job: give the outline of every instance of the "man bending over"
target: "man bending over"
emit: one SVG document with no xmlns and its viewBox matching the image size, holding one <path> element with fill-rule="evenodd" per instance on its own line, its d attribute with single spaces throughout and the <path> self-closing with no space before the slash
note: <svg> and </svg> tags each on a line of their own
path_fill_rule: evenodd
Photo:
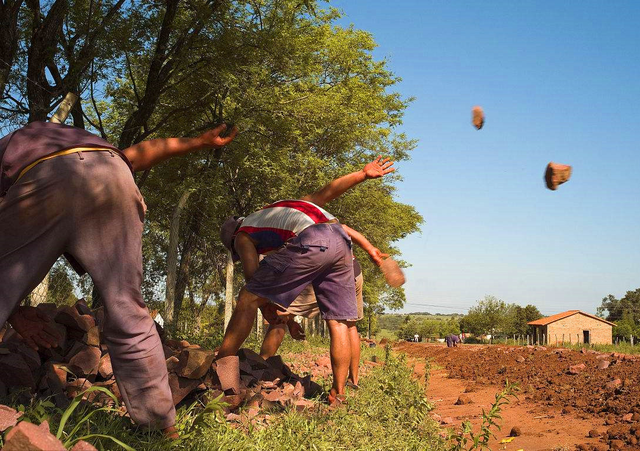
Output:
<svg viewBox="0 0 640 451">
<path fill-rule="evenodd" d="M 223 242 L 242 263 L 247 284 L 242 289 L 218 354 L 218 373 L 224 390 L 240 390 L 240 381 L 236 353 L 250 333 L 258 309 L 269 301 L 286 310 L 308 284 L 313 286 L 320 312 L 327 323 L 331 340 L 330 351 L 333 375 L 333 384 L 328 401 L 333 402 L 343 395 L 351 358 L 351 348 L 348 322 L 358 317 L 350 238 L 334 216 L 322 208 L 328 202 L 364 180 L 381 177 L 393 171 L 392 162 L 379 157 L 361 170 L 336 179 L 318 191 L 299 200 L 283 200 L 270 205 L 244 218 L 230 218 L 225 222 L 221 235 Z M 278 250 L 266 256 L 260 263 L 258 254 L 264 254 L 272 250 Z"/>
<path fill-rule="evenodd" d="M 170 437 L 175 437 L 175 414 L 162 344 L 141 295 L 142 269 L 141 247 L 145 206 L 142 196 L 133 179 L 132 172 L 148 169 L 166 159 L 201 149 L 222 147 L 233 140 L 238 130 L 234 128 L 226 139 L 219 135 L 227 128 L 223 125 L 194 138 L 156 139 L 139 143 L 121 151 L 103 139 L 82 129 L 50 122 L 34 122 L 0 139 L 0 325 L 8 321 L 33 349 L 57 346 L 59 336 L 48 323 L 49 318 L 34 307 L 17 307 L 45 276 L 57 259 L 64 254 L 76 269 L 89 273 L 104 300 L 105 312 L 104 337 L 109 349 L 118 386 L 131 417 L 137 424 L 165 430 Z"/>
</svg>

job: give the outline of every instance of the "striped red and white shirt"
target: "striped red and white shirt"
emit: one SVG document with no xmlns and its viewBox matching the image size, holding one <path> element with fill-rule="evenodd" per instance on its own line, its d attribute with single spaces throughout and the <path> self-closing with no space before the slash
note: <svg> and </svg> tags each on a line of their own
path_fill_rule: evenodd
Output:
<svg viewBox="0 0 640 451">
<path fill-rule="evenodd" d="M 321 224 L 335 220 L 335 217 L 320 207 L 311 202 L 300 200 L 281 200 L 253 213 L 245 218 L 237 232 L 245 232 L 258 243 L 256 247 L 258 253 L 263 254 L 272 250 L 277 249 L 290 239 L 296 236 L 308 227 L 317 224 Z"/>
</svg>

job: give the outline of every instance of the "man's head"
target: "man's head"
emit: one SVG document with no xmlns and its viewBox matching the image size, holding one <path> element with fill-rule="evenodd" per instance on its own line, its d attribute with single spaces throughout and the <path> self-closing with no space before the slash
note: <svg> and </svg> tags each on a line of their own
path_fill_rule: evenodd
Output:
<svg viewBox="0 0 640 451">
<path fill-rule="evenodd" d="M 226 220 L 221 227 L 220 234 L 220 238 L 223 244 L 232 254 L 234 261 L 238 260 L 238 257 L 233 246 L 234 236 L 237 230 L 242 223 L 244 217 L 235 216 L 231 216 Z"/>
</svg>

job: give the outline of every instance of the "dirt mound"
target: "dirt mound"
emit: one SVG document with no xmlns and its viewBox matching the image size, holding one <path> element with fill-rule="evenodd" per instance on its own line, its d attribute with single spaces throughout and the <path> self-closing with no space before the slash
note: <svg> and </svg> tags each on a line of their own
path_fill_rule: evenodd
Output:
<svg viewBox="0 0 640 451">
<path fill-rule="evenodd" d="M 548 348 L 540 346 L 517 347 L 499 346 L 472 346 L 449 349 L 441 346 L 398 343 L 395 349 L 416 357 L 433 358 L 446 369 L 450 377 L 474 381 L 478 384 L 494 384 L 503 385 L 506 381 L 519 383 L 524 397 L 543 405 L 568 408 L 579 417 L 596 417 L 612 428 L 600 439 L 610 447 L 623 445 L 623 449 L 637 449 L 640 432 L 640 361 L 639 357 L 612 353 L 606 354 L 584 349 L 580 352 L 559 348 Z M 607 361 L 609 365 L 603 365 L 601 361 Z"/>
<path fill-rule="evenodd" d="M 24 343 L 21 337 L 11 328 L 0 334 L 0 398 L 14 392 L 51 398 L 58 407 L 66 408 L 72 398 L 93 386 L 105 387 L 113 393 L 121 403 L 122 398 L 115 378 L 107 345 L 103 342 L 102 329 L 104 314 L 102 309 L 91 310 L 81 301 L 74 306 L 57 307 L 53 304 L 40 304 L 37 308 L 49 316 L 62 339 L 57 348 L 35 351 Z M 311 379 L 311 375 L 299 376 L 277 356 L 265 360 L 250 349 L 240 349 L 239 354 L 242 388 L 240 393 L 231 394 L 222 392 L 216 370 L 215 351 L 203 349 L 186 341 L 165 339 L 163 329 L 156 324 L 163 346 L 174 404 L 190 403 L 197 399 L 205 401 L 220 397 L 229 405 L 226 410 L 228 420 L 241 420 L 236 413 L 240 407 L 248 406 L 250 421 L 260 409 L 269 410 L 290 407 L 301 410 L 314 406 L 308 398 L 316 397 L 323 389 Z M 330 373 L 330 359 L 320 356 L 315 362 L 309 362 L 305 370 L 313 369 L 314 374 Z M 96 404 L 113 404 L 112 399 L 99 391 L 84 394 L 85 399 Z M 121 410 L 126 413 L 124 405 Z"/>
</svg>

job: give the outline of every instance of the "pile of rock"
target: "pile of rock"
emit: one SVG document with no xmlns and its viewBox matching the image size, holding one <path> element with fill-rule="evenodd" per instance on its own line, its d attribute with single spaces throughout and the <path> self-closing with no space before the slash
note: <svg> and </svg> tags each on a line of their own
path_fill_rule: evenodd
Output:
<svg viewBox="0 0 640 451">
<path fill-rule="evenodd" d="M 121 396 L 114 376 L 108 349 L 101 339 L 101 335 L 104 313 L 101 308 L 92 311 L 81 301 L 74 306 L 57 307 L 53 304 L 41 304 L 37 307 L 48 315 L 62 339 L 58 348 L 37 352 L 27 346 L 11 328 L 5 332 L 0 343 L 0 396 L 20 391 L 51 398 L 58 407 L 66 408 L 70 399 L 92 386 L 106 387 L 121 401 Z M 168 340 L 162 339 L 174 404 L 190 402 L 200 397 L 205 401 L 222 395 L 229 406 L 227 410 L 230 419 L 237 419 L 232 415 L 239 406 L 246 405 L 250 411 L 254 412 L 261 407 L 271 408 L 289 406 L 299 409 L 309 408 L 313 404 L 303 398 L 315 397 L 322 389 L 311 381 L 310 376 L 299 377 L 277 356 L 265 360 L 251 350 L 243 349 L 239 352 L 243 391 L 238 394 L 222 393 L 217 375 L 214 351 L 203 349 L 186 341 Z M 110 398 L 98 390 L 85 395 L 88 401 L 101 404 L 111 402 Z M 157 325 L 161 338 L 164 334 L 161 327 Z"/>
</svg>

